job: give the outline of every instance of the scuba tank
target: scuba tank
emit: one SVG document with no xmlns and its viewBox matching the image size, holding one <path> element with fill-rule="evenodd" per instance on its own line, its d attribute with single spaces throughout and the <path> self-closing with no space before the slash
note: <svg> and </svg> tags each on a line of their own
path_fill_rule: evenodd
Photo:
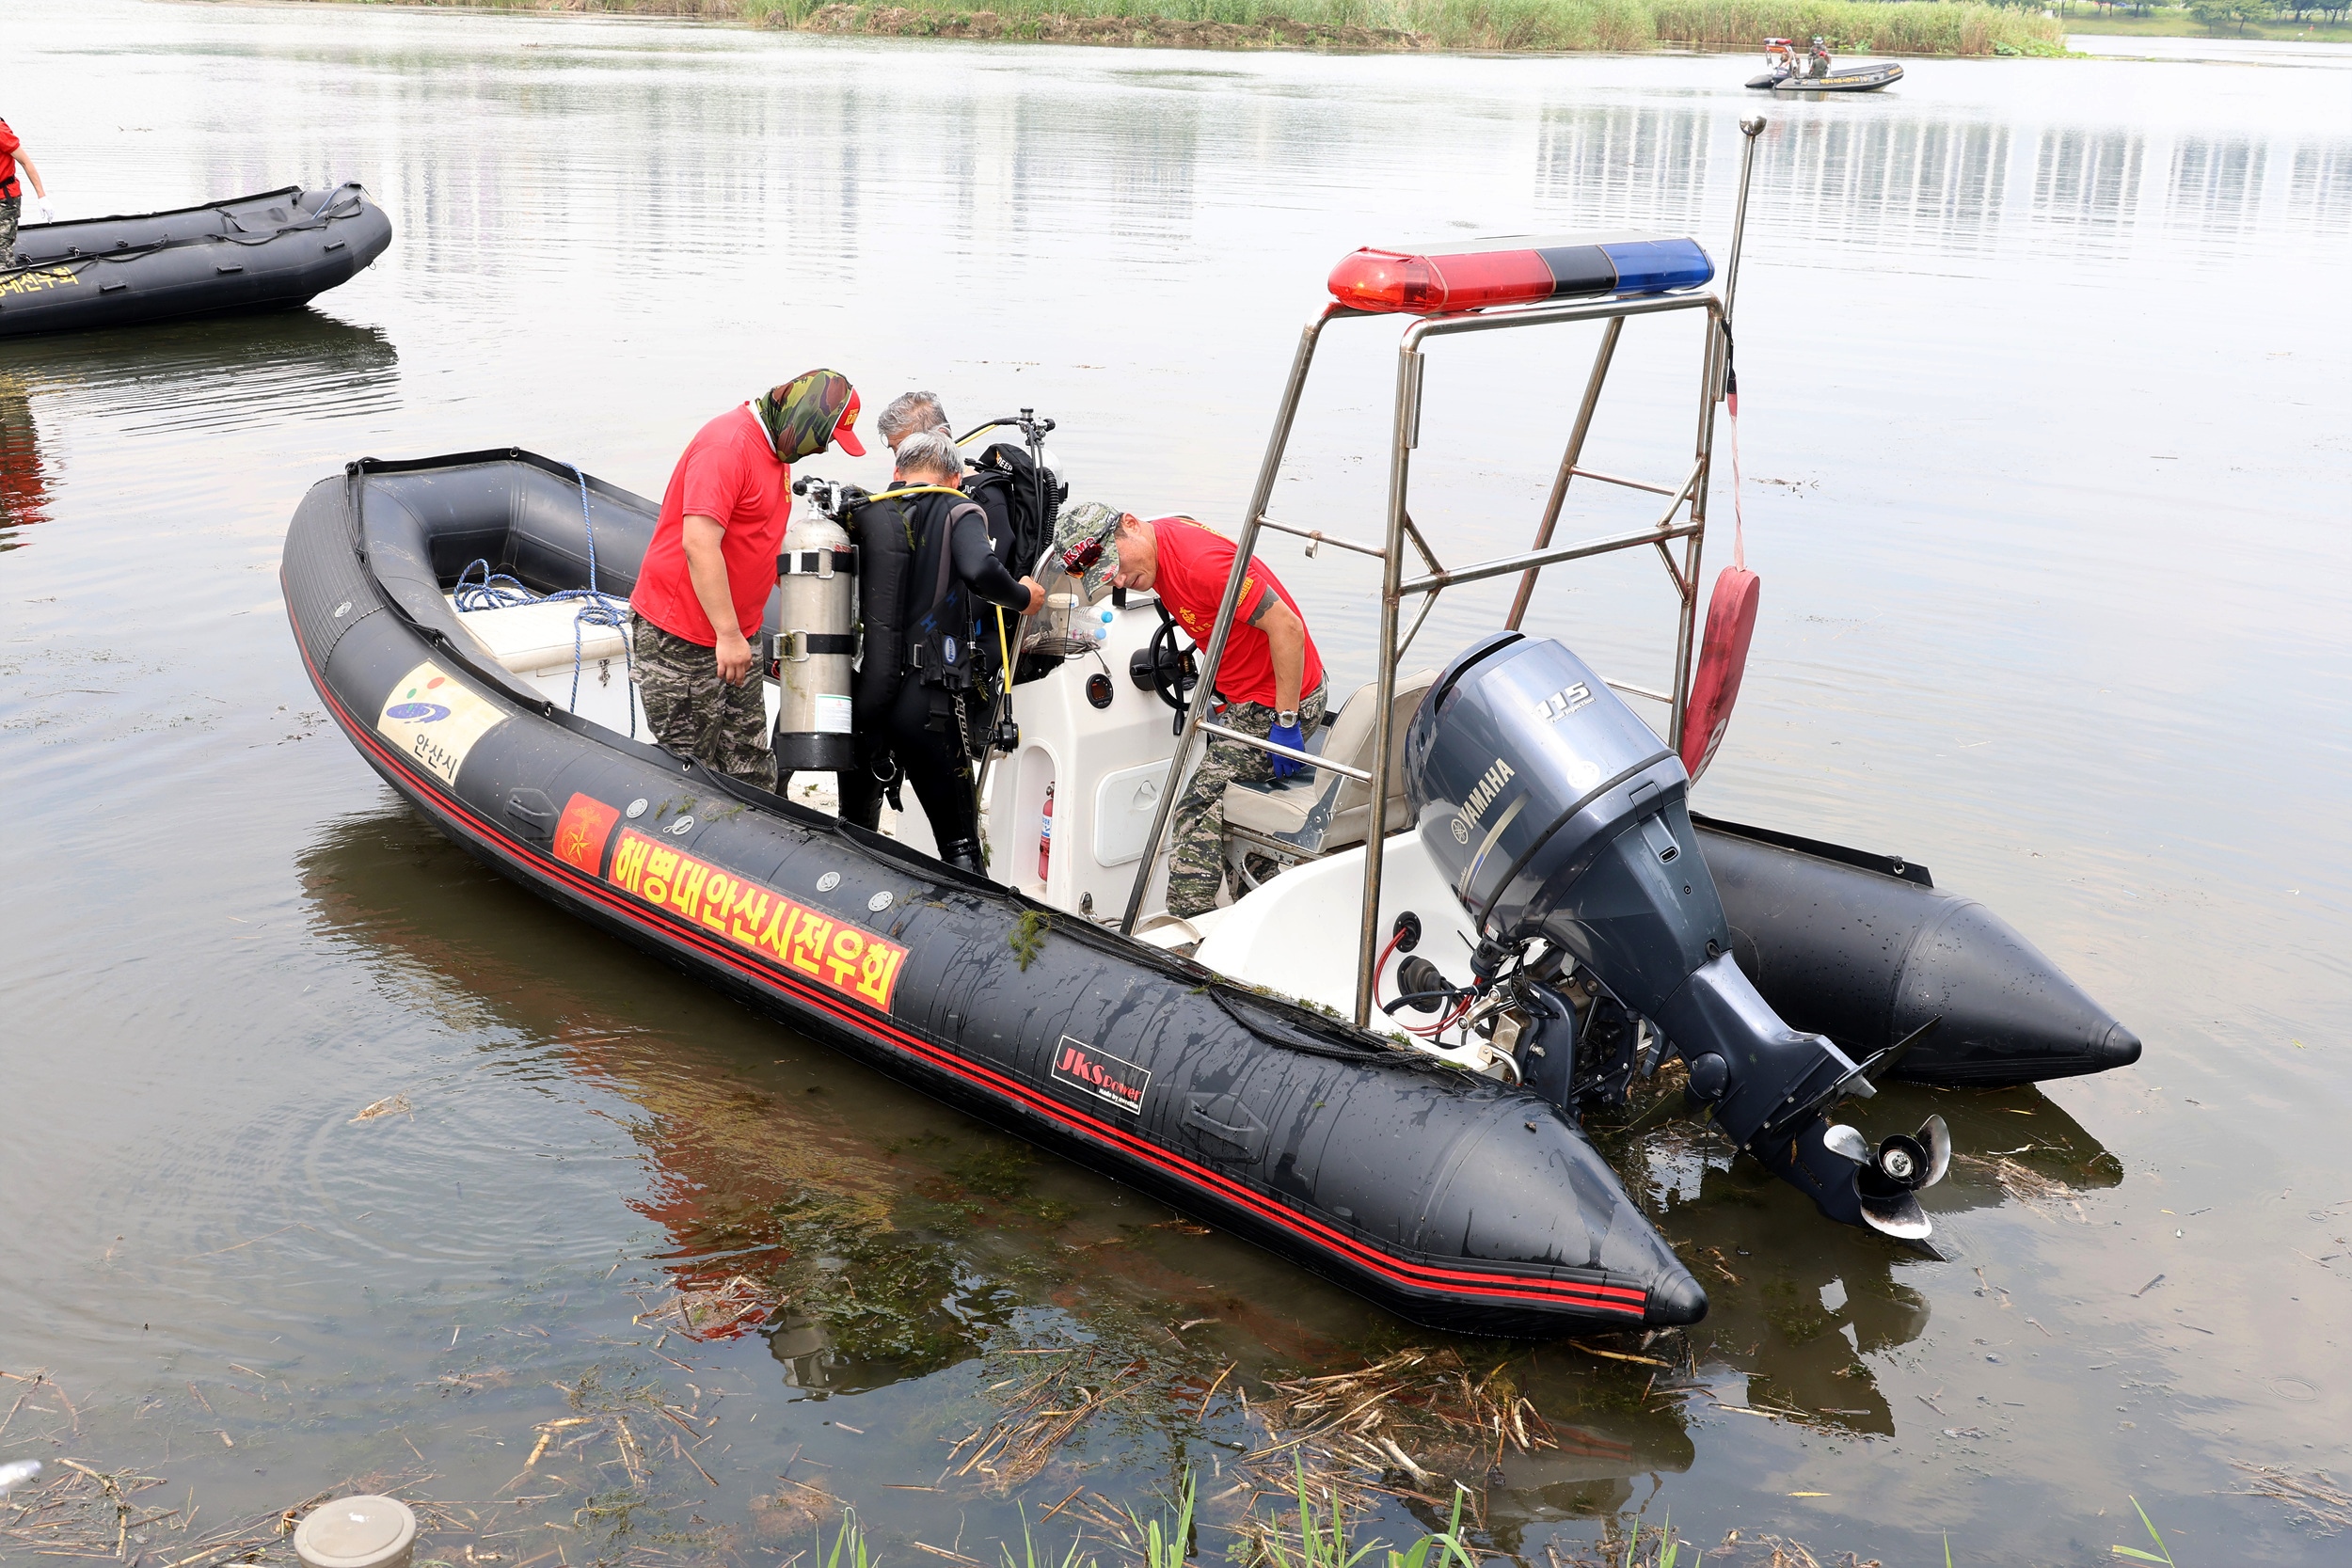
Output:
<svg viewBox="0 0 2352 1568">
<path fill-rule="evenodd" d="M 805 508 L 787 529 L 776 564 L 780 579 L 782 629 L 775 638 L 773 666 L 779 688 L 779 705 L 771 745 L 779 769 L 840 772 L 851 765 L 853 747 L 851 659 L 856 648 L 853 598 L 858 553 L 845 530 L 828 514 L 841 505 L 838 488 L 812 479 L 795 483 L 796 494 L 818 491 L 818 503 Z"/>
</svg>

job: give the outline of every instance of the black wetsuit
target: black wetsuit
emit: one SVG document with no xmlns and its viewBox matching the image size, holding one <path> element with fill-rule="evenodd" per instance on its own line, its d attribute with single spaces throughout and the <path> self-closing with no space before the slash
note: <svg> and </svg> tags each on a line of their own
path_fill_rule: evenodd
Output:
<svg viewBox="0 0 2352 1568">
<path fill-rule="evenodd" d="M 943 851 L 955 842 L 977 840 L 977 812 L 969 759 L 956 721 L 956 700 L 949 690 L 926 679 L 922 671 L 910 669 L 891 705 L 887 732 L 900 768 L 914 787 Z M 914 542 L 914 568 L 908 575 L 903 625 L 913 644 L 917 628 L 933 607 L 943 550 L 946 550 L 951 597 L 958 583 L 979 604 L 1025 610 L 1029 594 L 999 557 L 990 538 L 983 512 L 961 497 L 933 493 L 909 499 L 909 519 Z M 981 635 L 994 637 L 995 617 L 983 609 L 977 621 Z M 966 704 L 981 700 L 977 689 L 962 694 Z M 943 525 L 961 508 L 951 531 Z"/>
</svg>

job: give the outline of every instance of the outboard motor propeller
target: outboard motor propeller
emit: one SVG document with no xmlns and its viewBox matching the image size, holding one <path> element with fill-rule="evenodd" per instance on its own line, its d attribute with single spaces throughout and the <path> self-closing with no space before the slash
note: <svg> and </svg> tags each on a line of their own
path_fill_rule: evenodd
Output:
<svg viewBox="0 0 2352 1568">
<path fill-rule="evenodd" d="M 1949 1138 L 1940 1120 L 1872 1151 L 1854 1129 L 1831 1126 L 1821 1112 L 1841 1098 L 1874 1094 L 1865 1070 L 1825 1037 L 1796 1031 L 1784 1022 L 1733 961 L 1729 927 L 1689 817 L 1684 765 L 1596 673 L 1562 643 L 1505 631 L 1470 646 L 1443 673 L 1413 719 L 1404 750 L 1407 794 L 1422 838 L 1490 950 L 1518 951 L 1539 939 L 1570 957 L 1629 1010 L 1645 1018 L 1689 1065 L 1689 1094 L 1734 1141 L 1809 1196 L 1829 1217 L 1917 1241 L 1930 1227 L 1914 1196 L 1949 1165 Z"/>
<path fill-rule="evenodd" d="M 1914 1194 L 1940 1181 L 1949 1169 L 1952 1144 L 1943 1117 L 1931 1114 L 1915 1136 L 1890 1134 L 1874 1150 L 1858 1129 L 1841 1124 L 1829 1126 L 1821 1140 L 1828 1149 L 1853 1162 L 1858 1168 L 1855 1178 L 1863 1223 L 1900 1240 L 1925 1240 L 1932 1227 Z"/>
</svg>

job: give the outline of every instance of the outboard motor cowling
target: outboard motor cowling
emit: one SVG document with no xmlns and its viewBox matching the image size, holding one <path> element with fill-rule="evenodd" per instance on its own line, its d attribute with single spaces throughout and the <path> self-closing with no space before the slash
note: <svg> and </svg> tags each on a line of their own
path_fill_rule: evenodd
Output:
<svg viewBox="0 0 2352 1568">
<path fill-rule="evenodd" d="M 1734 1140 L 1809 1195 L 1831 1217 L 1912 1237 L 1926 1234 L 1910 1188 L 1866 1205 L 1882 1172 L 1854 1159 L 1820 1112 L 1840 1095 L 1873 1092 L 1860 1068 L 1824 1037 L 1789 1029 L 1734 964 L 1727 921 L 1688 816 L 1688 776 L 1677 755 L 1565 645 L 1508 631 L 1474 643 L 1445 671 L 1412 721 L 1403 751 L 1408 796 L 1423 841 L 1485 940 L 1480 964 L 1488 973 L 1536 938 L 1567 954 L 1629 1009 L 1645 1017 L 1690 1066 L 1690 1093 Z"/>
</svg>

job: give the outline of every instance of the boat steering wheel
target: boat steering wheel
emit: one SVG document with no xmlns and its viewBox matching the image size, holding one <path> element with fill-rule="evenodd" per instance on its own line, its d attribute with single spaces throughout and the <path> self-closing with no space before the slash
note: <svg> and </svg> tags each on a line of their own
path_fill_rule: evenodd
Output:
<svg viewBox="0 0 2352 1568">
<path fill-rule="evenodd" d="M 1176 722 L 1179 729 L 1200 678 L 1196 646 L 1183 640 L 1182 629 L 1164 605 L 1156 605 L 1161 622 L 1147 647 L 1130 657 L 1130 676 L 1139 688 L 1152 691 L 1178 716 Z"/>
</svg>

